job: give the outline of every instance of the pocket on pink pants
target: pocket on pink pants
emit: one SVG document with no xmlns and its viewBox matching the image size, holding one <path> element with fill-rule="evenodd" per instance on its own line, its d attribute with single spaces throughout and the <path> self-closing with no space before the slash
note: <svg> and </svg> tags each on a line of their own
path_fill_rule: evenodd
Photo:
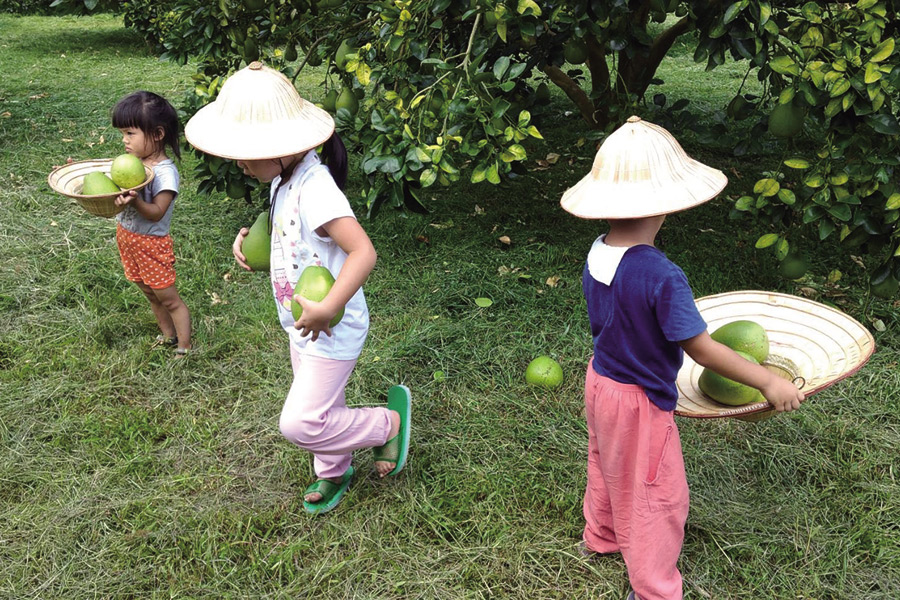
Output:
<svg viewBox="0 0 900 600">
<path fill-rule="evenodd" d="M 650 443 L 650 447 L 647 476 L 643 481 L 649 510 L 654 513 L 687 504 L 687 485 L 679 434 L 674 424 L 670 424 L 664 428 L 661 427 L 657 439 Z"/>
</svg>

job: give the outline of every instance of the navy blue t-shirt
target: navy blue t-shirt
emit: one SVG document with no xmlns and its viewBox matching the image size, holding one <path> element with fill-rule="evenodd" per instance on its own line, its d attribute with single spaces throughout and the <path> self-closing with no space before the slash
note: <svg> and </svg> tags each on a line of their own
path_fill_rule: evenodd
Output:
<svg viewBox="0 0 900 600">
<path fill-rule="evenodd" d="M 683 361 L 683 351 L 678 343 L 703 333 L 707 326 L 696 307 L 688 281 L 683 271 L 654 246 L 637 245 L 624 252 L 609 286 L 595 279 L 586 263 L 583 278 L 583 290 L 587 303 L 594 348 L 593 367 L 597 373 L 621 383 L 641 385 L 652 403 L 664 410 L 674 410 L 677 402 L 676 378 Z"/>
</svg>

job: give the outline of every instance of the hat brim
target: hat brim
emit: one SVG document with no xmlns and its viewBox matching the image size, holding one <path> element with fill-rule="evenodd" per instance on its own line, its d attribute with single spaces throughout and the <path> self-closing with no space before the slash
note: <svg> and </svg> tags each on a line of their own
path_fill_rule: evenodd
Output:
<svg viewBox="0 0 900 600">
<path fill-rule="evenodd" d="M 715 198 L 727 185 L 728 179 L 722 172 L 691 159 L 686 170 L 671 173 L 671 178 L 665 182 L 647 176 L 644 180 L 624 183 L 616 181 L 597 180 L 591 172 L 563 194 L 560 205 L 568 212 L 583 219 L 618 219 L 641 218 L 674 213 L 689 209 Z"/>
<path fill-rule="evenodd" d="M 762 365 L 796 383 L 808 397 L 857 372 L 870 358 L 875 350 L 874 338 L 864 326 L 845 313 L 814 301 L 787 294 L 761 291 L 737 291 L 704 297 L 696 300 L 696 305 L 711 331 L 735 320 L 751 320 L 762 326 L 769 337 L 770 355 Z M 714 418 L 745 416 L 770 410 L 771 404 L 763 402 L 736 407 L 723 405 L 706 396 L 699 388 L 698 381 L 703 368 L 685 354 L 684 363 L 677 376 L 676 385 L 679 393 L 675 414 L 683 417 Z"/>
<path fill-rule="evenodd" d="M 332 136 L 335 128 L 334 121 L 329 113 L 309 103 L 305 110 L 305 118 L 290 121 L 254 122 L 241 123 L 222 119 L 214 102 L 200 109 L 185 125 L 185 137 L 192 146 L 205 153 L 233 160 L 263 160 L 289 156 L 318 147 Z"/>
</svg>

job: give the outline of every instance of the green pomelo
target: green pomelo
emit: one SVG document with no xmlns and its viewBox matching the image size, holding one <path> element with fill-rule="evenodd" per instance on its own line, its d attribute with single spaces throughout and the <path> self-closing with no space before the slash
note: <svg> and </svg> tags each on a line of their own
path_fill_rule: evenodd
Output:
<svg viewBox="0 0 900 600">
<path fill-rule="evenodd" d="M 284 60 L 287 62 L 293 62 L 297 60 L 298 56 L 298 52 L 295 44 L 290 44 L 286 46 L 284 53 Z"/>
<path fill-rule="evenodd" d="M 255 61 L 259 60 L 260 55 L 258 46 L 255 40 L 251 37 L 247 37 L 244 42 L 242 55 L 244 59 L 248 64 Z"/>
<path fill-rule="evenodd" d="M 350 112 L 351 116 L 357 113 L 359 106 L 359 101 L 353 91 L 349 86 L 344 86 L 337 98 L 335 102 L 335 111 L 339 110 L 343 108 Z"/>
<path fill-rule="evenodd" d="M 136 156 L 127 153 L 117 156 L 112 163 L 110 173 L 110 177 L 114 183 L 123 189 L 127 189 L 135 187 L 143 183 L 146 177 L 144 166 L 140 159 Z"/>
<path fill-rule="evenodd" d="M 236 179 L 230 180 L 226 183 L 226 194 L 229 198 L 238 199 L 243 199 L 246 194 L 246 184 L 241 180 Z"/>
<path fill-rule="evenodd" d="M 81 194 L 86 195 L 104 195 L 117 194 L 121 189 L 104 173 L 99 171 L 92 171 L 84 176 Z"/>
<path fill-rule="evenodd" d="M 778 104 L 772 111 L 769 116 L 768 123 L 768 131 L 777 137 L 786 138 L 792 137 L 801 131 L 804 123 L 805 113 L 801 108 L 796 107 L 791 104 Z"/>
<path fill-rule="evenodd" d="M 562 383 L 563 377 L 563 372 L 561 367 L 558 362 L 546 355 L 542 355 L 531 361 L 527 367 L 525 373 L 525 379 L 528 384 L 533 385 L 550 388 L 558 387 Z"/>
<path fill-rule="evenodd" d="M 739 406 L 755 402 L 763 402 L 765 397 L 756 389 L 726 378 L 709 369 L 704 369 L 699 378 L 698 384 L 701 391 L 718 402 L 731 406 Z M 736 351 L 739 355 L 755 364 L 759 364 L 754 357 L 744 352 Z"/>
<path fill-rule="evenodd" d="M 339 70 L 343 70 L 347 62 L 347 55 L 356 52 L 356 49 L 350 46 L 349 41 L 345 39 L 341 43 L 338 48 L 335 55 L 335 64 Z"/>
<path fill-rule="evenodd" d="M 322 101 L 323 108 L 329 112 L 335 112 L 335 107 L 338 96 L 338 91 L 334 88 L 327 92 Z"/>
<path fill-rule="evenodd" d="M 294 295 L 299 295 L 314 302 L 322 302 L 333 286 L 335 279 L 326 267 L 312 265 L 305 268 L 300 277 L 294 290 Z M 299 320 L 302 314 L 302 306 L 292 297 L 291 304 L 292 315 L 295 321 Z M 340 322 L 344 314 L 343 306 L 329 324 L 332 328 Z"/>
<path fill-rule="evenodd" d="M 307 55 L 306 60 L 306 64 L 315 67 L 321 65 L 323 61 L 321 55 L 314 51 L 313 53 Z"/>
<path fill-rule="evenodd" d="M 268 212 L 261 212 L 251 227 L 247 235 L 242 242 L 241 251 L 244 255 L 246 264 L 256 271 L 268 271 L 270 267 L 271 237 L 268 231 Z"/>
<path fill-rule="evenodd" d="M 587 46 L 582 40 L 574 39 L 566 43 L 563 49 L 566 62 L 573 64 L 581 64 L 585 62 L 587 58 Z"/>
<path fill-rule="evenodd" d="M 779 264 L 779 272 L 786 278 L 795 280 L 804 276 L 808 269 L 808 264 L 803 258 L 795 255 L 789 255 Z"/>
<path fill-rule="evenodd" d="M 711 334 L 712 339 L 727 346 L 736 352 L 749 354 L 757 363 L 763 363 L 769 355 L 769 341 L 768 336 L 764 328 L 756 322 L 748 320 L 738 320 L 722 326 Z"/>
</svg>

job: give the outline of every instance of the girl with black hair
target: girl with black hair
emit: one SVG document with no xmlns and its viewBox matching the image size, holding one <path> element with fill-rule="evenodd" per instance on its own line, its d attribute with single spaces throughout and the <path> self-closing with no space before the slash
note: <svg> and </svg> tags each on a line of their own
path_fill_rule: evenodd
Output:
<svg viewBox="0 0 900 600">
<path fill-rule="evenodd" d="M 152 345 L 173 347 L 175 358 L 184 357 L 191 349 L 191 319 L 189 310 L 179 295 L 175 286 L 175 258 L 170 226 L 179 187 L 179 175 L 177 167 L 167 153 L 167 148 L 180 159 L 179 124 L 175 110 L 170 103 L 156 93 L 139 91 L 122 98 L 115 106 L 112 113 L 112 125 L 121 131 L 125 151 L 140 158 L 144 165 L 152 167 L 154 174 L 153 181 L 139 192 L 130 191 L 117 197 L 115 204 L 126 207 L 117 216 L 117 243 L 126 278 L 136 284 L 148 299 L 161 333 Z"/>
<path fill-rule="evenodd" d="M 371 240 L 359 224 L 342 189 L 347 179 L 347 155 L 329 114 L 300 97 L 290 81 L 279 72 L 255 62 L 228 78 L 215 101 L 199 110 L 185 126 L 187 141 L 203 152 L 235 160 L 245 173 L 264 183 L 270 183 L 270 273 L 279 319 L 289 338 L 294 378 L 280 417 L 280 431 L 289 441 L 313 454 L 316 479 L 304 492 L 304 509 L 318 515 L 335 508 L 353 478 L 352 453 L 356 449 L 373 448 L 375 467 L 380 477 L 399 474 L 406 462 L 409 443 L 411 398 L 407 387 L 397 384 L 388 391 L 387 407 L 347 407 L 344 391 L 368 332 L 369 314 L 362 287 L 377 259 Z M 336 278 L 331 290 L 317 303 L 295 294 L 302 271 L 311 266 L 325 267 Z M 249 230 L 242 227 L 231 248 L 239 266 L 250 271 L 241 247 Z M 303 314 L 295 321 L 291 309 L 292 298 L 301 304 Z M 344 315 L 334 326 L 330 324 L 342 310 Z"/>
</svg>

